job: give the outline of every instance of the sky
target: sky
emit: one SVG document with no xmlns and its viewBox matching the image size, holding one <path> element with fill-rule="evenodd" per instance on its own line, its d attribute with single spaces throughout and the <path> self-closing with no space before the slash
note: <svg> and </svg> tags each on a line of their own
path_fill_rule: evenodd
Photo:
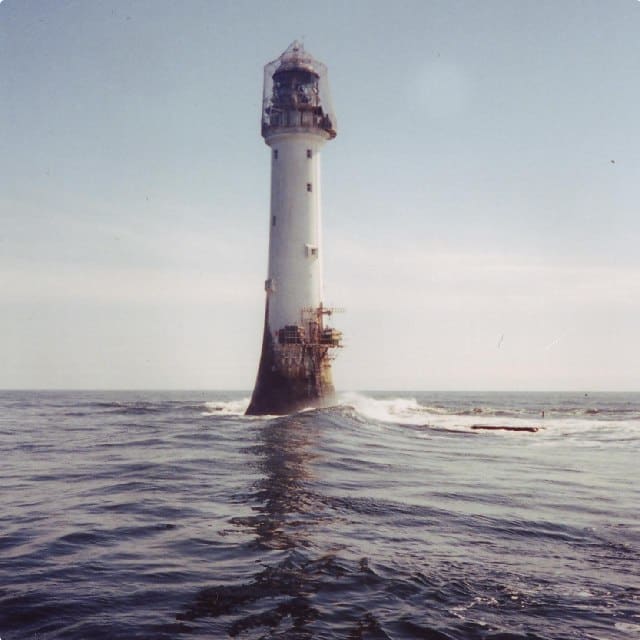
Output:
<svg viewBox="0 0 640 640">
<path fill-rule="evenodd" d="M 263 67 L 296 39 L 327 65 L 339 131 L 322 156 L 325 304 L 346 309 L 333 317 L 346 342 L 333 367 L 336 387 L 343 390 L 640 390 L 640 2 L 636 0 L 475 0 L 367 1 L 59 0 L 3 0 L 0 11 L 0 388 L 179 389 L 252 389 L 257 370 L 262 334 L 269 214 L 269 152 L 259 134 Z"/>
</svg>

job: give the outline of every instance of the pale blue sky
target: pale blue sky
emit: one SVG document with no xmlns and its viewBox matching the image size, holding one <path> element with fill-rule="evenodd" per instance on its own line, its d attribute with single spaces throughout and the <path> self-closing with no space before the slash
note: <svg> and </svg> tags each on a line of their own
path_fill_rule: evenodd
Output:
<svg viewBox="0 0 640 640">
<path fill-rule="evenodd" d="M 334 318 L 347 343 L 334 366 L 340 389 L 640 389 L 640 133 L 640 3 L 636 0 L 514 0 L 390 2 L 219 2 L 199 0 L 124 0 L 120 2 L 5 0 L 0 6 L 0 387 L 151 388 L 252 388 L 257 368 L 262 328 L 268 235 L 269 153 L 259 134 L 262 68 L 296 38 L 327 65 L 340 131 L 323 153 L 326 302 L 347 310 Z"/>
</svg>

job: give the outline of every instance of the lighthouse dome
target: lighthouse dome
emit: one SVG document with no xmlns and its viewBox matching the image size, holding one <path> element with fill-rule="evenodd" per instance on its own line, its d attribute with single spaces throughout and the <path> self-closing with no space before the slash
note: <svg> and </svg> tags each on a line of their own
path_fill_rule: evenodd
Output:
<svg viewBox="0 0 640 640">
<path fill-rule="evenodd" d="M 292 43 L 289 46 L 278 59 L 279 65 L 274 73 L 277 74 L 285 71 L 298 70 L 305 70 L 319 77 L 319 74 L 314 67 L 314 64 L 321 64 L 316 62 L 312 56 L 305 51 L 304 46 L 297 40 Z"/>
<path fill-rule="evenodd" d="M 307 52 L 299 41 L 294 41 L 279 57 L 266 65 L 264 71 L 262 122 L 262 133 L 266 140 L 273 134 L 296 130 L 317 134 L 329 139 L 336 137 L 336 121 L 329 90 L 326 66 Z"/>
</svg>

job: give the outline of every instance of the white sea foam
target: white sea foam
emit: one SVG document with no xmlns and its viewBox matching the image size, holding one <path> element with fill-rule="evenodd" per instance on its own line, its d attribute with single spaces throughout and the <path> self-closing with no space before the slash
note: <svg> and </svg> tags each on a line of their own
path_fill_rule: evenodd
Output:
<svg viewBox="0 0 640 640">
<path fill-rule="evenodd" d="M 217 415 L 234 415 L 239 416 L 244 414 L 249 404 L 250 399 L 247 397 L 245 398 L 227 401 L 215 401 L 205 402 L 204 405 L 206 409 L 202 414 L 206 416 Z"/>
<path fill-rule="evenodd" d="M 378 422 L 428 427 L 436 429 L 471 431 L 473 426 L 515 427 L 521 431 L 472 429 L 478 434 L 496 433 L 515 436 L 531 434 L 527 429 L 538 428 L 538 436 L 567 437 L 579 434 L 586 444 L 604 440 L 620 440 L 628 437 L 638 440 L 640 426 L 637 421 L 593 419 L 594 412 L 578 416 L 573 412 L 565 413 L 562 417 L 553 415 L 545 417 L 535 415 L 516 407 L 510 407 L 507 416 L 504 409 L 497 410 L 489 407 L 475 408 L 450 406 L 446 407 L 421 404 L 415 397 L 405 396 L 382 398 L 374 398 L 360 393 L 351 392 L 340 395 L 339 400 L 342 405 L 350 406 L 360 415 Z"/>
<path fill-rule="evenodd" d="M 360 414 L 378 421 L 384 422 L 408 424 L 424 424 L 427 420 L 424 414 L 428 408 L 419 404 L 415 398 L 400 397 L 385 399 L 378 399 L 353 392 L 349 392 L 339 395 L 340 404 L 352 407 Z"/>
</svg>

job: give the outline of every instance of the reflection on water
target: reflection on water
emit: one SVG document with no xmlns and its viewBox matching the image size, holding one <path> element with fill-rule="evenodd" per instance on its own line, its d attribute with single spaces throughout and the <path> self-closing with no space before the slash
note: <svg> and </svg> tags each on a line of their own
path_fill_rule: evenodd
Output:
<svg viewBox="0 0 640 640">
<path fill-rule="evenodd" d="M 314 426 L 313 411 L 295 416 L 289 416 L 267 422 L 259 431 L 257 445 L 245 450 L 250 457 L 248 464 L 256 465 L 263 475 L 244 498 L 256 515 L 231 518 L 234 525 L 256 533 L 251 545 L 259 549 L 287 551 L 286 555 L 278 562 L 261 570 L 248 582 L 243 584 L 214 586 L 201 591 L 186 612 L 179 614 L 176 619 L 186 621 L 237 614 L 243 615 L 229 623 L 228 634 L 233 637 L 248 630 L 263 627 L 270 628 L 276 637 L 297 638 L 312 638 L 312 632 L 307 626 L 319 617 L 319 611 L 310 603 L 310 597 L 329 576 L 337 577 L 345 573 L 333 557 L 327 557 L 311 560 L 300 550 L 312 546 L 313 524 L 328 516 L 321 513 L 323 506 L 321 500 L 308 487 L 312 479 L 309 463 L 316 455 L 313 451 L 317 430 Z M 258 609 L 255 613 L 243 614 L 252 609 Z M 255 605 L 263 600 L 262 606 Z"/>
<path fill-rule="evenodd" d="M 262 549 L 288 549 L 307 546 L 307 537 L 311 532 L 309 528 L 317 517 L 318 500 L 307 487 L 311 479 L 308 463 L 316 456 L 312 451 L 317 433 L 313 426 L 313 421 L 304 415 L 286 417 L 269 422 L 260 431 L 258 444 L 247 451 L 257 457 L 257 467 L 265 476 L 255 484 L 253 492 L 246 496 L 247 503 L 253 504 L 254 516 L 232 518 L 231 523 L 254 530 L 256 536 L 255 543 Z"/>
</svg>

